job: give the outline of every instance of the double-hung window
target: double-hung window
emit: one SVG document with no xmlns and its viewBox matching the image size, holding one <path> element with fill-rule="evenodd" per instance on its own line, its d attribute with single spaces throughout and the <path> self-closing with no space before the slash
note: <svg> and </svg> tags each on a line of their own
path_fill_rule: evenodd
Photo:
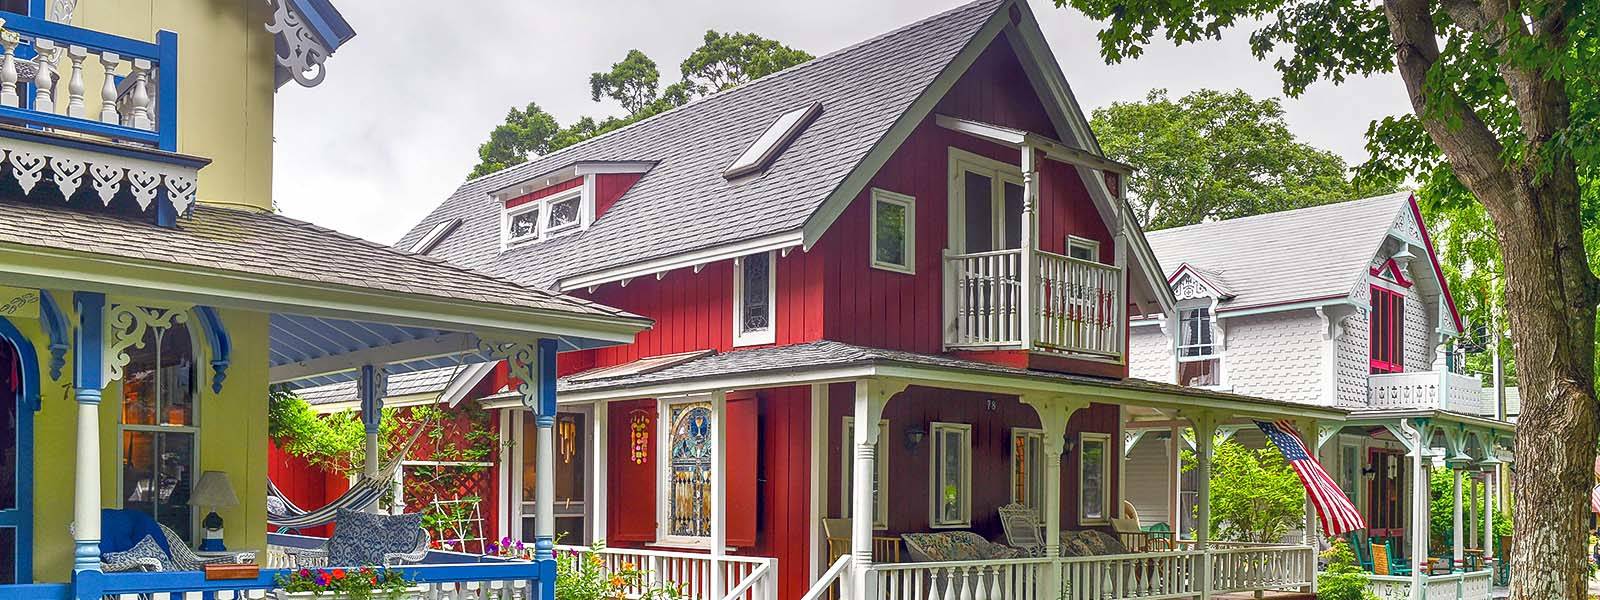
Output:
<svg viewBox="0 0 1600 600">
<path fill-rule="evenodd" d="M 1215 339 L 1213 315 L 1209 306 L 1179 307 L 1179 339 L 1178 350 L 1179 384 L 1187 386 L 1214 386 L 1220 384 L 1220 357 Z"/>
<path fill-rule="evenodd" d="M 142 345 L 136 344 L 127 351 L 129 360 L 121 380 L 119 428 L 121 441 L 118 448 L 122 507 L 148 514 L 186 540 L 194 538 L 194 514 L 189 500 L 198 464 L 197 373 L 192 336 L 183 322 L 163 326 L 151 326 L 145 331 Z"/>
<path fill-rule="evenodd" d="M 1066 241 L 1067 255 L 1071 258 L 1100 263 L 1100 241 L 1076 236 L 1068 236 Z"/>
<path fill-rule="evenodd" d="M 933 454 L 930 466 L 930 527 L 937 528 L 971 527 L 971 490 L 972 426 L 968 424 L 935 422 L 931 424 Z"/>
<path fill-rule="evenodd" d="M 885 442 L 888 438 L 888 420 L 880 420 L 878 425 L 879 433 L 875 447 L 875 471 L 872 477 L 873 505 L 873 529 L 887 529 L 888 499 L 887 489 L 889 457 L 885 451 Z M 840 436 L 849 442 L 843 444 L 841 488 L 842 493 L 841 504 L 843 518 L 850 518 L 853 511 L 854 439 L 854 417 L 847 416 L 843 418 Z"/>
<path fill-rule="evenodd" d="M 1109 523 L 1111 506 L 1111 460 L 1110 437 L 1103 433 L 1081 433 L 1080 437 L 1079 464 L 1079 524 L 1084 525 Z"/>
<path fill-rule="evenodd" d="M 1371 305 L 1369 315 L 1370 349 L 1370 372 L 1374 374 L 1403 372 L 1405 303 L 1404 296 L 1400 293 L 1387 288 L 1374 285 L 1371 289 Z"/>
<path fill-rule="evenodd" d="M 871 192 L 871 212 L 872 224 L 871 239 L 872 267 L 909 274 L 915 274 L 915 214 L 913 197 L 874 188 Z"/>
<path fill-rule="evenodd" d="M 775 343 L 775 258 L 772 252 L 763 252 L 743 257 L 736 262 L 734 270 L 734 345 L 739 346 Z"/>
<path fill-rule="evenodd" d="M 1011 482 L 1011 502 L 1031 508 L 1042 520 L 1044 501 L 1044 458 L 1043 454 L 1044 432 L 1038 429 L 1020 428 L 1012 428 Z"/>
</svg>

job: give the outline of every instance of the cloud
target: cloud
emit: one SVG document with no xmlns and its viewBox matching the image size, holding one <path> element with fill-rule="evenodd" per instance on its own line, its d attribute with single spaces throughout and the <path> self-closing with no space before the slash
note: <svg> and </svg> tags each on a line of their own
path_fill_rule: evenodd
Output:
<svg viewBox="0 0 1600 600">
<path fill-rule="evenodd" d="M 438 4 L 411 0 L 345 1 L 339 6 L 359 34 L 329 60 L 327 79 L 317 88 L 284 87 L 276 97 L 274 197 L 280 209 L 292 216 L 384 243 L 392 243 L 456 188 L 476 161 L 476 148 L 511 107 L 537 102 L 564 123 L 585 115 L 617 114 L 619 108 L 589 100 L 588 74 L 608 66 L 636 47 L 659 62 L 665 79 L 676 80 L 678 62 L 697 46 L 705 29 L 754 32 L 821 55 L 960 4 L 957 0 L 911 1 L 810 0 L 802 2 L 592 0 L 475 0 L 441 11 Z M 1097 24 L 1048 1 L 1031 0 L 1047 39 L 1085 111 L 1117 101 L 1139 99 L 1152 87 L 1166 87 L 1176 95 L 1199 88 L 1242 89 L 1261 97 L 1282 95 L 1276 71 L 1250 55 L 1244 29 L 1230 32 L 1229 39 L 1175 48 L 1158 41 L 1137 61 L 1107 66 L 1098 55 Z M 1400 82 L 1391 76 L 1319 85 L 1300 98 L 1283 100 L 1290 126 L 1307 142 L 1335 151 L 1353 164 L 1365 159 L 1363 131 L 1371 120 L 1410 110 Z"/>
</svg>

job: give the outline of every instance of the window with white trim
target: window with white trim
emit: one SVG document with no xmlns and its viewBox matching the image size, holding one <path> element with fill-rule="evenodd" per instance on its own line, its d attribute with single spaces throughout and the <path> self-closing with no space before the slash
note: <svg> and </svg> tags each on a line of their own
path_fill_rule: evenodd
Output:
<svg viewBox="0 0 1600 600">
<path fill-rule="evenodd" d="M 1066 240 L 1067 257 L 1094 262 L 1100 262 L 1100 241 L 1077 236 L 1069 235 Z"/>
<path fill-rule="evenodd" d="M 739 346 L 775 343 L 775 257 L 772 251 L 745 256 L 736 261 L 734 271 L 734 345 Z"/>
<path fill-rule="evenodd" d="M 930 465 L 930 513 L 929 526 L 933 528 L 962 528 L 971 526 L 971 490 L 972 428 L 971 424 L 933 422 L 931 426 L 932 448 L 932 459 Z"/>
<path fill-rule="evenodd" d="M 585 220 L 585 214 L 589 209 L 589 197 L 585 190 L 588 186 L 580 185 L 551 195 L 506 208 L 503 214 L 502 238 L 504 247 L 528 241 L 554 237 L 580 230 Z"/>
<path fill-rule="evenodd" d="M 1202 306 L 1179 306 L 1179 342 L 1177 350 L 1179 373 L 1178 384 L 1192 387 L 1220 385 L 1220 356 L 1215 339 L 1214 318 L 1209 304 Z"/>
<path fill-rule="evenodd" d="M 871 192 L 871 244 L 872 266 L 881 269 L 910 274 L 915 274 L 915 214 L 913 197 L 875 188 Z"/>
<path fill-rule="evenodd" d="M 1111 487 L 1111 460 L 1110 435 L 1103 433 L 1092 433 L 1086 432 L 1080 434 L 1080 440 L 1078 456 L 1079 464 L 1079 494 L 1080 502 L 1078 515 L 1079 525 L 1104 524 L 1110 523 Z"/>
<path fill-rule="evenodd" d="M 874 502 L 873 528 L 878 530 L 887 529 L 888 501 L 888 457 L 885 447 L 888 436 L 889 420 L 880 420 L 878 425 L 879 433 L 875 447 L 875 470 L 872 480 L 872 486 Z M 851 518 L 853 507 L 854 431 L 854 418 L 846 415 L 842 422 L 840 438 L 848 441 L 842 445 L 843 449 L 841 475 L 841 518 Z"/>
<path fill-rule="evenodd" d="M 121 476 L 120 498 L 122 508 L 143 512 L 174 531 L 184 540 L 192 540 L 194 531 L 194 508 L 188 504 L 198 465 L 198 375 L 194 358 L 194 339 L 184 323 L 174 323 L 169 326 L 147 328 L 143 342 L 127 350 L 129 360 L 121 380 L 118 459 Z"/>
<path fill-rule="evenodd" d="M 1044 434 L 1043 430 L 1027 428 L 1013 428 L 1011 438 L 1012 442 L 1011 465 L 1011 502 L 1031 508 L 1039 517 L 1043 518 L 1044 496 Z"/>
<path fill-rule="evenodd" d="M 711 403 L 705 396 L 690 399 L 667 401 L 662 404 L 662 447 L 659 451 L 663 484 L 658 487 L 660 495 L 659 540 L 670 543 L 704 543 L 711 536 L 712 502 L 712 424 L 714 417 Z"/>
</svg>

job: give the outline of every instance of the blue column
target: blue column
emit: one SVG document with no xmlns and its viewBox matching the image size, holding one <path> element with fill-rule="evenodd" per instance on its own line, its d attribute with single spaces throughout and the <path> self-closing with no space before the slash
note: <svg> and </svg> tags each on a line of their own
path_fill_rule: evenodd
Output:
<svg viewBox="0 0 1600 600">
<path fill-rule="evenodd" d="M 105 297 L 100 293 L 76 292 L 74 296 L 79 322 L 74 343 L 74 397 L 78 406 L 77 426 L 74 516 L 75 532 L 74 571 L 98 571 L 100 567 L 100 481 L 98 411 L 104 385 L 102 340 Z"/>
<path fill-rule="evenodd" d="M 358 382 L 358 395 L 361 407 L 361 415 L 366 435 L 365 446 L 366 459 L 363 466 L 363 473 L 368 478 L 377 478 L 379 474 L 379 464 L 381 460 L 380 433 L 384 395 L 386 394 L 387 378 L 383 366 L 365 365 L 360 368 Z M 377 513 L 383 512 L 377 501 L 368 508 L 368 512 Z"/>
<path fill-rule="evenodd" d="M 556 395 L 557 373 L 556 367 L 557 341 L 552 339 L 539 339 L 534 370 L 538 378 L 534 385 L 537 396 L 537 411 L 536 416 L 537 438 L 536 522 L 535 559 L 539 567 L 539 582 L 542 598 L 555 599 L 556 565 L 554 554 L 553 490 L 554 478 L 554 426 L 556 415 Z"/>
</svg>

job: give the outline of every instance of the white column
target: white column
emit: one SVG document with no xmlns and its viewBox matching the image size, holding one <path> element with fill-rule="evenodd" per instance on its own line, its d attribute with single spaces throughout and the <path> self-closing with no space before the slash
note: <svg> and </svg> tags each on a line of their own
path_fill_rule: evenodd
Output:
<svg viewBox="0 0 1600 600">
<path fill-rule="evenodd" d="M 812 384 L 810 388 L 810 450 L 809 454 L 811 479 L 809 487 L 809 501 L 810 509 L 808 546 L 810 556 L 808 582 L 815 583 L 831 565 L 827 563 L 827 543 L 822 524 L 825 514 L 827 484 L 830 480 L 827 467 L 826 453 L 828 424 L 828 384 Z"/>
<path fill-rule="evenodd" d="M 877 597 L 866 570 L 872 565 L 872 526 L 874 511 L 872 479 L 876 469 L 876 448 L 879 432 L 878 424 L 889 396 L 898 391 L 888 389 L 884 382 L 868 379 L 855 381 L 855 400 L 853 440 L 854 444 L 852 482 L 851 533 L 852 575 L 855 598 L 868 599 Z"/>
<path fill-rule="evenodd" d="M 1024 184 L 1024 191 L 1020 219 L 1020 276 L 1023 287 L 1018 308 L 1021 316 L 1021 344 L 1024 349 L 1031 348 L 1036 324 L 1035 310 L 1038 289 L 1034 272 L 1035 268 L 1036 228 L 1035 217 L 1038 204 L 1040 185 L 1037 169 L 1037 152 L 1032 146 L 1024 145 L 1021 149 L 1021 168 Z"/>
<path fill-rule="evenodd" d="M 1318 540 L 1319 522 L 1315 505 L 1307 493 L 1304 509 L 1304 528 L 1303 543 L 1313 549 L 1319 548 Z M 1312 457 L 1320 463 L 1321 446 L 1320 441 L 1321 437 L 1318 424 L 1315 420 L 1307 419 L 1300 425 L 1302 440 L 1309 450 Z M 1317 589 L 1317 579 L 1314 574 L 1318 571 L 1318 552 L 1307 553 L 1307 573 L 1313 574 L 1308 592 L 1315 593 Z"/>
<path fill-rule="evenodd" d="M 1414 438 L 1414 450 L 1412 454 L 1411 503 L 1412 516 L 1410 525 L 1412 537 L 1410 560 L 1413 570 L 1412 599 L 1421 600 L 1424 596 L 1427 565 L 1430 516 L 1428 456 L 1428 436 L 1422 431 L 1417 431 Z"/>
<path fill-rule="evenodd" d="M 590 492 L 588 498 L 591 542 L 603 542 L 608 536 L 607 528 L 608 510 L 607 498 L 608 470 L 609 406 L 607 401 L 601 400 L 593 404 L 591 423 L 591 457 L 588 462 L 591 466 Z"/>
<path fill-rule="evenodd" d="M 1481 494 L 1480 478 L 1474 475 L 1468 477 L 1468 499 L 1467 503 L 1468 515 L 1468 543 L 1479 550 L 1483 548 L 1483 539 L 1480 535 L 1480 519 L 1482 515 L 1478 498 Z"/>
<path fill-rule="evenodd" d="M 553 544 L 554 536 L 554 458 L 555 454 L 554 427 L 556 416 L 553 412 L 537 414 L 535 418 L 536 430 L 535 467 L 536 471 L 535 482 L 535 524 L 536 552 L 543 550 L 539 546 L 548 543 Z"/>
<path fill-rule="evenodd" d="M 1485 565 L 1489 566 L 1493 564 L 1492 560 L 1495 555 L 1495 545 L 1498 541 L 1495 536 L 1494 517 L 1497 498 L 1497 473 L 1492 470 L 1485 472 L 1484 493 L 1485 500 L 1484 507 L 1484 545 L 1483 545 Z"/>
<path fill-rule="evenodd" d="M 80 292 L 74 296 L 80 321 L 75 337 L 74 362 L 74 398 L 77 404 L 77 431 L 75 455 L 74 529 L 74 571 L 100 571 L 101 514 L 99 408 L 104 380 L 102 360 L 102 323 L 105 297 L 101 294 Z"/>
<path fill-rule="evenodd" d="M 1464 547 L 1465 539 L 1464 535 L 1463 500 L 1463 472 L 1457 468 L 1452 468 L 1453 478 L 1453 536 L 1452 540 L 1453 544 L 1452 564 L 1454 569 L 1460 570 L 1464 565 Z"/>
<path fill-rule="evenodd" d="M 1182 538 L 1182 484 L 1181 451 L 1184 444 L 1184 428 L 1177 426 L 1171 427 L 1168 451 L 1169 468 L 1168 479 L 1169 486 L 1168 503 L 1169 508 L 1168 515 L 1174 541 Z"/>
<path fill-rule="evenodd" d="M 1060 557 L 1060 544 L 1062 499 L 1061 495 L 1062 459 L 1065 450 L 1068 423 L 1073 413 L 1088 405 L 1087 401 L 1068 397 L 1054 396 L 1050 397 L 1023 397 L 1022 402 L 1031 406 L 1038 415 L 1044 434 L 1043 450 L 1044 524 L 1045 557 L 1053 559 Z M 1046 568 L 1040 582 L 1040 596 L 1053 598 L 1060 594 L 1060 581 L 1061 569 L 1056 563 Z"/>
<path fill-rule="evenodd" d="M 1216 418 L 1208 413 L 1198 413 L 1190 417 L 1195 434 L 1198 495 L 1198 518 L 1195 525 L 1196 548 L 1203 551 L 1207 549 L 1209 542 L 1211 470 L 1214 451 L 1216 428 Z M 1199 586 L 1202 600 L 1211 596 L 1211 585 L 1212 555 L 1208 552 L 1202 554 L 1199 575 Z"/>
<path fill-rule="evenodd" d="M 722 599 L 726 589 L 723 559 L 727 549 L 727 514 L 726 457 L 728 449 L 726 423 L 726 392 L 720 390 L 712 394 L 712 455 L 711 508 L 712 512 L 710 550 L 711 569 L 710 586 L 711 598 Z"/>
</svg>

